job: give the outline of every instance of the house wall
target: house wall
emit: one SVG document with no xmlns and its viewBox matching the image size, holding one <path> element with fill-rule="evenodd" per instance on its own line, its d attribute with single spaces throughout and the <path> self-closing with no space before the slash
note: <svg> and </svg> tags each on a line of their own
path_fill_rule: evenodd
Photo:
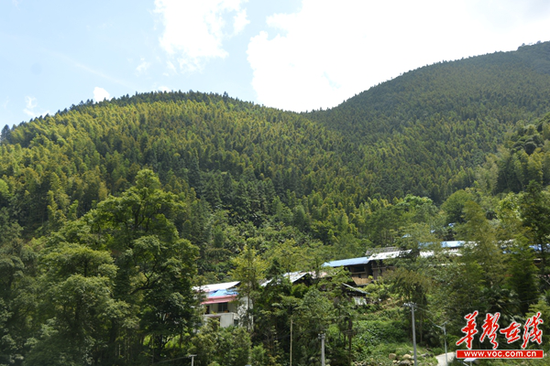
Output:
<svg viewBox="0 0 550 366">
<path fill-rule="evenodd" d="M 389 270 L 392 270 L 396 268 L 394 266 L 385 264 L 383 261 L 379 260 L 380 261 L 372 261 L 371 266 L 372 275 L 374 280 L 376 280 L 384 273 Z"/>
<path fill-rule="evenodd" d="M 348 266 L 344 267 L 349 271 L 352 278 L 356 285 L 361 286 L 367 285 L 372 280 L 368 277 L 372 275 L 372 271 L 369 266 L 365 264 L 357 265 Z"/>
<path fill-rule="evenodd" d="M 237 314 L 232 312 L 227 312 L 229 313 L 209 314 L 205 314 L 204 317 L 204 321 L 208 321 L 208 319 L 211 319 L 219 321 L 221 327 L 223 328 L 231 326 L 238 325 L 238 321 Z"/>
<path fill-rule="evenodd" d="M 239 325 L 239 323 L 241 316 L 246 310 L 246 302 L 234 301 L 204 305 L 205 309 L 205 314 L 202 316 L 205 322 L 209 319 L 213 319 L 220 322 L 220 327 L 226 327 Z M 221 312 L 218 310 L 226 308 L 228 310 L 222 310 Z"/>
</svg>

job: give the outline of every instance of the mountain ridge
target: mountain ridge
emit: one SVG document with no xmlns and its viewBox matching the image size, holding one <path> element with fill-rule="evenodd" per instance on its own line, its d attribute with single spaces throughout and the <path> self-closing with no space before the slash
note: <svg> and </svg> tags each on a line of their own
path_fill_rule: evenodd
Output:
<svg viewBox="0 0 550 366">
<path fill-rule="evenodd" d="M 3 130 L 0 174 L 9 186 L 9 195 L 18 205 L 18 221 L 24 226 L 33 221 L 37 231 L 48 218 L 48 192 L 60 182 L 69 190 L 57 193 L 58 208 L 65 216 L 73 203 L 78 202 L 78 215 L 82 215 L 109 194 L 116 194 L 129 187 L 137 171 L 142 168 L 152 168 L 172 191 L 201 198 L 207 192 L 206 185 L 221 192 L 223 174 L 229 173 L 232 186 L 241 181 L 262 183 L 253 189 L 273 191 L 260 211 L 266 216 L 271 211 L 267 207 L 275 196 L 292 208 L 301 199 L 319 194 L 322 199 L 316 205 L 330 204 L 350 214 L 364 203 L 374 199 L 387 200 L 402 199 L 408 194 L 429 197 L 439 204 L 457 190 L 473 186 L 477 170 L 489 154 L 494 154 L 516 123 L 526 123 L 542 116 L 550 107 L 550 41 L 536 45 L 520 47 L 518 51 L 497 53 L 423 67 L 365 91 L 333 109 L 299 114 L 261 106 L 223 95 L 194 92 L 158 92 L 138 94 L 101 102 L 82 102 L 52 116 L 36 118 L 15 128 Z M 215 194 L 207 198 L 213 207 L 220 201 Z M 239 212 L 248 217 L 244 208 Z"/>
<path fill-rule="evenodd" d="M 402 179 L 404 184 L 395 184 L 388 190 L 380 186 L 375 189 L 385 196 L 390 191 L 426 195 L 440 201 L 457 189 L 465 188 L 473 183 L 474 168 L 480 165 L 488 154 L 496 152 L 506 133 L 513 129 L 515 124 L 533 121 L 550 111 L 550 41 L 534 45 L 520 47 L 517 51 L 501 52 L 454 61 L 439 63 L 414 70 L 356 95 L 337 107 L 324 111 L 316 111 L 304 114 L 330 129 L 339 131 L 348 139 L 363 145 L 363 155 L 373 159 L 368 164 L 374 173 L 386 177 L 390 176 L 397 170 L 413 166 L 421 170 L 421 175 L 409 170 Z M 424 179 L 428 175 L 432 181 L 444 177 L 436 186 L 445 186 L 442 190 Z M 385 166 L 377 166 L 378 162 L 386 160 L 388 154 L 394 159 Z M 441 164 L 433 160 L 442 156 L 448 166 L 441 168 Z M 421 167 L 428 164 L 430 172 Z"/>
<path fill-rule="evenodd" d="M 387 362 L 392 342 L 405 342 L 411 317 L 401 308 L 404 302 L 416 303 L 439 319 L 452 319 L 448 334 L 458 338 L 464 315 L 477 308 L 523 321 L 540 310 L 548 319 L 548 276 L 550 225 L 550 113 L 543 115 L 548 108 L 547 44 L 520 49 L 522 53 L 501 54 L 423 68 L 361 94 L 336 109 L 305 114 L 281 111 L 220 95 L 194 92 L 146 93 L 96 103 L 89 101 L 2 131 L 0 146 L 0 299 L 0 363 L 18 365 L 138 365 L 179 360 L 196 353 L 198 365 L 212 365 L 220 339 L 234 340 L 223 349 L 241 351 L 243 362 L 255 355 L 258 364 L 283 365 L 292 327 L 304 336 L 296 336 L 294 356 L 304 365 L 315 361 L 305 351 L 317 349 L 317 335 L 328 329 L 328 353 L 336 365 L 349 364 L 350 358 L 367 362 Z M 321 284 L 290 286 L 282 274 L 297 271 L 327 271 L 322 262 L 364 256 L 366 250 L 391 246 L 403 249 L 396 271 L 384 271 L 384 280 L 372 282 L 360 294 L 366 302 L 357 309 L 342 283 L 354 283 L 343 271 L 324 278 Z M 244 294 L 252 301 L 250 328 L 220 328 L 211 322 L 197 331 L 201 309 L 193 285 L 240 280 Z M 419 312 L 419 342 L 431 347 L 442 346 L 427 313 Z M 461 248 L 461 255 L 451 256 L 436 244 L 444 239 L 478 243 Z M 421 256 L 422 243 L 430 243 L 434 256 Z M 271 286 L 259 286 L 259 279 L 272 278 Z"/>
</svg>

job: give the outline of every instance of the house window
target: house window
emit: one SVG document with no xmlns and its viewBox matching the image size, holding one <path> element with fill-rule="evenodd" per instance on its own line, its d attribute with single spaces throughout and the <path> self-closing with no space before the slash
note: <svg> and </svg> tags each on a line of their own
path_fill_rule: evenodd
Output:
<svg viewBox="0 0 550 366">
<path fill-rule="evenodd" d="M 226 302 L 224 303 L 219 303 L 218 306 L 218 312 L 220 313 L 224 312 L 228 312 L 228 303 Z"/>
</svg>

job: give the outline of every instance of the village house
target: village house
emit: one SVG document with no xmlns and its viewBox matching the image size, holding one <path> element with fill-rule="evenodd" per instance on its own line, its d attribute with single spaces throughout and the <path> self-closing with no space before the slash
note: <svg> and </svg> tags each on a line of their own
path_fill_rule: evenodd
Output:
<svg viewBox="0 0 550 366">
<path fill-rule="evenodd" d="M 241 317 L 244 312 L 246 299 L 238 300 L 238 289 L 239 281 L 204 285 L 195 287 L 194 290 L 202 296 L 201 306 L 203 307 L 204 311 L 203 317 L 205 321 L 212 319 L 219 322 L 220 327 L 226 327 L 238 325 Z"/>
<path fill-rule="evenodd" d="M 370 267 L 370 257 L 360 257 L 358 258 L 354 258 L 338 260 L 327 262 L 322 265 L 325 267 L 337 268 L 341 267 L 345 268 L 349 273 L 355 285 L 360 286 L 364 286 L 370 282 L 369 276 L 372 276 L 372 271 Z"/>
<path fill-rule="evenodd" d="M 343 284 L 350 298 L 358 305 L 364 304 L 366 292 L 355 287 L 362 287 L 379 278 L 383 273 L 394 268 L 396 259 L 405 255 L 411 251 L 393 247 L 376 249 L 368 251 L 365 257 L 352 258 L 332 261 L 324 263 L 324 267 L 338 268 L 342 267 L 349 271 L 353 283 Z M 246 313 L 247 305 L 247 299 L 243 297 L 239 298 L 238 291 L 239 281 L 228 282 L 198 286 L 193 289 L 201 296 L 201 305 L 203 309 L 203 317 L 204 321 L 211 319 L 218 321 L 221 327 L 238 326 Z M 326 272 L 317 273 L 313 272 L 291 272 L 282 275 L 293 284 L 303 283 L 309 286 L 319 278 L 327 276 Z M 449 255 L 459 255 L 458 250 L 465 243 L 458 241 L 442 242 L 441 246 Z M 419 253 L 423 257 L 429 257 L 434 255 L 433 251 L 424 250 Z M 259 284 L 263 287 L 273 282 L 272 280 L 266 280 Z"/>
<path fill-rule="evenodd" d="M 395 268 L 395 260 L 408 254 L 411 250 L 405 250 L 394 247 L 389 247 L 385 248 L 377 248 L 367 251 L 365 257 L 352 258 L 332 261 L 322 265 L 334 268 L 342 267 L 348 270 L 356 286 L 365 286 L 373 280 L 377 280 L 381 276 L 387 271 Z M 459 249 L 466 243 L 462 241 L 444 241 L 439 244 L 448 255 L 459 255 Z M 419 252 L 421 257 L 430 257 L 434 255 L 433 250 L 423 250 Z M 427 248 L 429 243 L 423 244 Z"/>
</svg>

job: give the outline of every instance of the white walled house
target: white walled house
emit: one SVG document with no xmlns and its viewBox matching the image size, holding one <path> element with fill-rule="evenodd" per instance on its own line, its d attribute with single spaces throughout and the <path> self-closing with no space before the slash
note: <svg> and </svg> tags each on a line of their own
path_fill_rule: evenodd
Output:
<svg viewBox="0 0 550 366">
<path fill-rule="evenodd" d="M 201 305 L 204 311 L 203 316 L 204 320 L 212 319 L 218 321 L 221 327 L 226 327 L 238 325 L 240 320 L 246 309 L 246 299 L 239 300 L 237 288 L 240 282 L 238 281 L 223 283 L 211 284 L 195 287 L 195 290 L 202 296 Z"/>
</svg>

